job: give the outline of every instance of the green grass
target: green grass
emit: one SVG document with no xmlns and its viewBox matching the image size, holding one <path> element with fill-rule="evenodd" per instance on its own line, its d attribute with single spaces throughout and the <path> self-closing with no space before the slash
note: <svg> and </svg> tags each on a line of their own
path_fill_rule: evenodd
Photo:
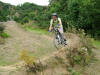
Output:
<svg viewBox="0 0 100 75">
<path fill-rule="evenodd" d="M 0 66 L 5 66 L 15 63 L 13 62 L 12 62 L 3 58 L 5 56 L 0 56 Z"/>
<path fill-rule="evenodd" d="M 3 32 L 4 33 L 0 33 L 0 36 L 4 38 L 7 38 L 11 36 L 7 33 Z"/>
<path fill-rule="evenodd" d="M 31 32 L 34 32 L 40 34 L 48 34 L 48 31 L 47 31 L 43 29 L 31 27 L 25 27 L 26 29 L 27 30 Z"/>
<path fill-rule="evenodd" d="M 98 40 L 93 40 L 93 44 L 96 48 L 100 49 L 100 41 Z"/>
<path fill-rule="evenodd" d="M 7 61 L 1 60 L 0 61 L 0 66 L 6 66 L 11 64 L 13 63 L 8 62 L 8 59 Z"/>
</svg>

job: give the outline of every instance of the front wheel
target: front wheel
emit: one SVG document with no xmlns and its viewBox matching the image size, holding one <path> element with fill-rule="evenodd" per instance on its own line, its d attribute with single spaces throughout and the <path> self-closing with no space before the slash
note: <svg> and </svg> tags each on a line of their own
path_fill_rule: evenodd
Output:
<svg viewBox="0 0 100 75">
<path fill-rule="evenodd" d="M 58 49 L 62 48 L 62 44 L 60 43 L 62 43 L 60 35 L 57 35 L 54 39 L 53 44 L 54 42 L 54 46 Z"/>
</svg>

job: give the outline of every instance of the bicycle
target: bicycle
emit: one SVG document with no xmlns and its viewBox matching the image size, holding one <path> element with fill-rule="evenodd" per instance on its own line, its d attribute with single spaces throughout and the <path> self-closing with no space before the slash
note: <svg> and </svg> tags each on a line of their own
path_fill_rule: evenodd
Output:
<svg viewBox="0 0 100 75">
<path fill-rule="evenodd" d="M 54 42 L 54 46 L 58 49 L 62 47 L 65 47 L 67 45 L 66 41 L 63 37 L 63 35 L 59 32 L 58 28 L 60 27 L 54 27 L 53 29 L 55 34 L 53 44 Z"/>
</svg>

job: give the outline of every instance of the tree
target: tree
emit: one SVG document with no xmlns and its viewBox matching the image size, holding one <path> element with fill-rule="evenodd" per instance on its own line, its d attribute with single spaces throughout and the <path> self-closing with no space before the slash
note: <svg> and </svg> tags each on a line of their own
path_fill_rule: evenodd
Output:
<svg viewBox="0 0 100 75">
<path fill-rule="evenodd" d="M 69 26 L 70 28 L 74 27 L 78 30 L 80 29 L 84 29 L 86 33 L 90 34 L 94 37 L 96 36 L 100 37 L 100 25 L 99 27 L 100 22 L 98 21 L 100 17 L 100 8 L 99 3 L 100 5 L 100 0 L 65 0 L 67 1 L 63 0 L 57 0 L 53 1 L 50 5 L 49 11 L 52 12 L 50 13 L 57 12 L 62 19 L 64 27 L 64 29 L 68 28 Z"/>
</svg>

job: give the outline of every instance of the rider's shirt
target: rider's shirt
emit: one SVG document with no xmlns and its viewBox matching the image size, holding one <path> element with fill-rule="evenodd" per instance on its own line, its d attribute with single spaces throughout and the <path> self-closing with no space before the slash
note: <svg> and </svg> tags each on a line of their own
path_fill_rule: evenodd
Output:
<svg viewBox="0 0 100 75">
<path fill-rule="evenodd" d="M 50 24 L 50 26 L 57 27 L 62 27 L 62 23 L 60 18 L 56 18 L 58 19 L 56 20 L 51 19 Z"/>
<path fill-rule="evenodd" d="M 60 27 L 58 29 L 60 33 L 63 33 L 63 27 L 62 22 L 60 18 L 59 19 L 58 17 L 56 21 L 52 19 L 51 18 L 50 25 L 50 26 L 55 27 Z"/>
</svg>

